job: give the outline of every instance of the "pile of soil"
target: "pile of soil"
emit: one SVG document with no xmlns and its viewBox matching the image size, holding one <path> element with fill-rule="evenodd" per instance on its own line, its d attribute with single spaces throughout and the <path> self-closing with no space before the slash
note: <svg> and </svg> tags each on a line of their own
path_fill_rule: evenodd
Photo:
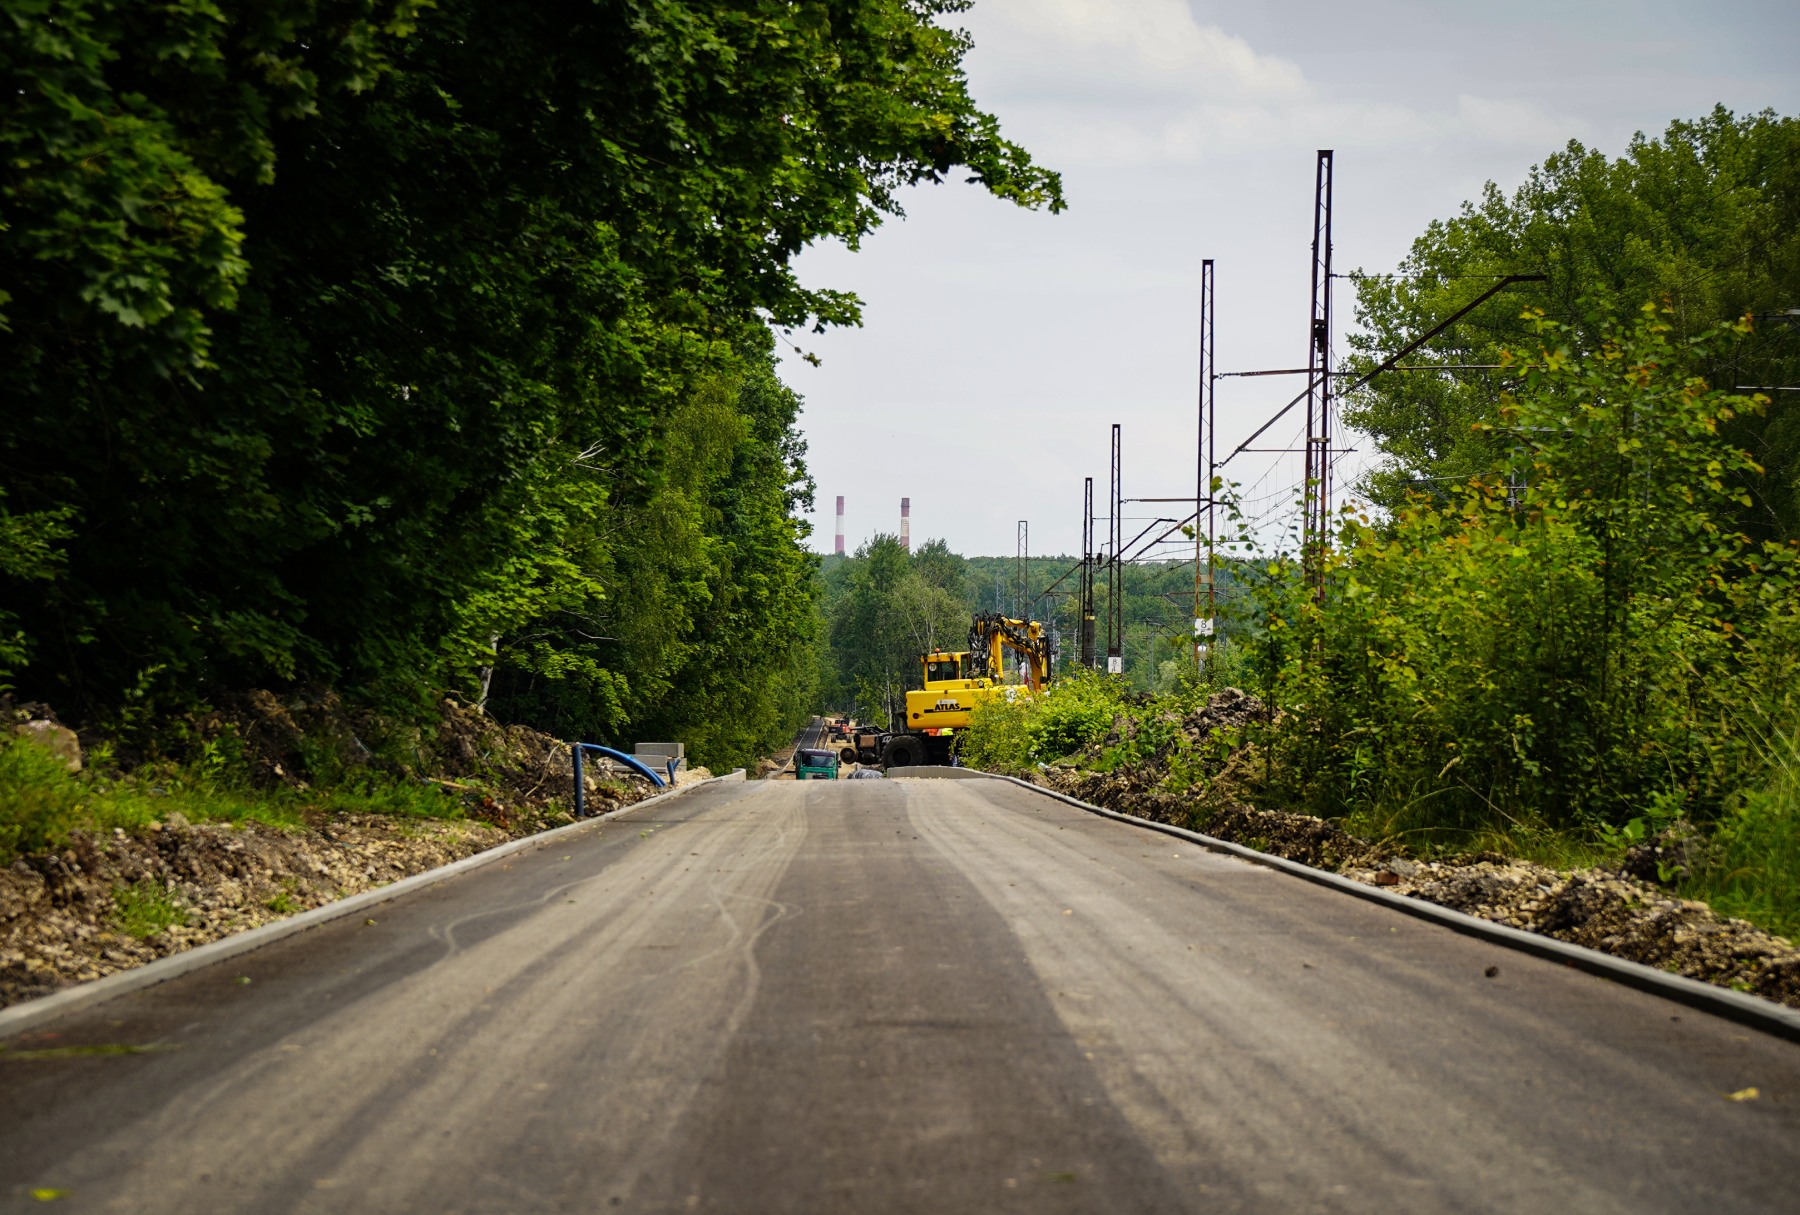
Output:
<svg viewBox="0 0 1800 1215">
<path fill-rule="evenodd" d="M 454 861 L 507 841 L 572 821 L 573 779 L 568 744 L 526 727 L 501 725 L 477 709 L 446 700 L 435 729 L 417 730 L 405 761 L 377 760 L 335 697 L 248 692 L 191 723 L 201 741 L 228 735 L 242 744 L 252 784 L 306 790 L 326 766 L 338 774 L 364 766 L 398 779 L 426 781 L 459 800 L 465 818 L 447 819 L 311 812 L 303 829 L 283 830 L 252 822 L 190 824 L 177 813 L 135 835 L 118 830 L 99 839 L 80 832 L 55 851 L 24 856 L 0 872 L 0 1007 L 138 965 Z M 587 810 L 599 815 L 631 804 L 652 792 L 646 781 L 616 779 L 605 764 L 587 765 Z"/>
<path fill-rule="evenodd" d="M 1319 817 L 1254 807 L 1242 798 L 1255 782 L 1233 779 L 1256 761 L 1251 748 L 1236 744 L 1235 728 L 1261 717 L 1264 706 L 1253 696 L 1229 688 L 1179 724 L 1193 754 L 1200 753 L 1212 779 L 1203 794 L 1170 792 L 1164 785 L 1173 744 L 1146 761 L 1103 772 L 1085 771 L 1079 763 L 1098 754 L 1024 774 L 1026 779 L 1104 808 L 1189 829 L 1477 916 L 1800 1008 L 1800 948 L 1745 921 L 1721 916 L 1703 903 L 1676 898 L 1657 883 L 1662 849 L 1638 849 L 1617 869 L 1558 870 L 1492 853 L 1423 861 L 1411 859 L 1406 848 L 1354 836 Z M 1102 747 L 1118 745 L 1132 727 L 1122 718 Z M 1214 738 L 1226 745 L 1208 753 Z"/>
<path fill-rule="evenodd" d="M 1800 948 L 1745 921 L 1720 916 L 1704 903 L 1682 899 L 1627 873 L 1602 869 L 1559 871 L 1537 864 L 1490 854 L 1482 857 L 1420 862 L 1394 857 L 1372 867 L 1352 866 L 1340 871 L 1350 877 L 1484 918 L 1800 1008 Z"/>
</svg>

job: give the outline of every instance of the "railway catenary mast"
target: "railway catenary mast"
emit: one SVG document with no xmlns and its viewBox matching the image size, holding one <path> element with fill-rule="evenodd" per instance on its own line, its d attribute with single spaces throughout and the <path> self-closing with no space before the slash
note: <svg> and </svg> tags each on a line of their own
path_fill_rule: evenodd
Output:
<svg viewBox="0 0 1800 1215">
<path fill-rule="evenodd" d="M 1123 534 L 1121 466 L 1121 424 L 1113 423 L 1111 429 L 1109 529 L 1108 585 L 1107 672 L 1113 674 L 1123 671 Z"/>
<path fill-rule="evenodd" d="M 1216 301 L 1213 259 L 1203 259 L 1201 279 L 1200 353 L 1197 423 L 1195 526 L 1194 650 L 1196 675 L 1200 674 L 1203 662 L 1209 656 L 1216 627 L 1216 593 L 1214 477 L 1216 457 L 1216 409 L 1214 395 L 1216 375 L 1214 333 Z M 1205 511 L 1204 532 L 1198 514 Z"/>
<path fill-rule="evenodd" d="M 1084 482 L 1082 524 L 1082 554 L 1078 602 L 1078 644 L 1080 665 L 1086 669 L 1093 669 L 1096 659 L 1096 620 L 1094 588 L 1094 482 L 1092 477 L 1085 477 Z"/>
<path fill-rule="evenodd" d="M 1017 533 L 1013 617 L 1024 619 L 1030 615 L 1031 604 L 1029 600 L 1029 522 L 1021 519 L 1017 524 Z"/>
<path fill-rule="evenodd" d="M 1324 557 L 1330 534 L 1332 369 L 1331 364 L 1331 296 L 1333 151 L 1318 150 L 1315 180 L 1315 218 L 1312 251 L 1312 295 L 1308 350 L 1307 424 L 1303 532 L 1303 559 L 1313 586 L 1323 594 Z"/>
</svg>

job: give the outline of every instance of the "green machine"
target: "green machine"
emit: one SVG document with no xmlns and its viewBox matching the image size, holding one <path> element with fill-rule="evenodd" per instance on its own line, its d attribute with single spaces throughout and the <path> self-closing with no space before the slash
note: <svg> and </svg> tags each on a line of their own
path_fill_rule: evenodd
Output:
<svg viewBox="0 0 1800 1215">
<path fill-rule="evenodd" d="M 839 757 L 830 750 L 797 749 L 794 758 L 795 779 L 800 780 L 814 779 L 833 780 L 838 779 Z"/>
</svg>

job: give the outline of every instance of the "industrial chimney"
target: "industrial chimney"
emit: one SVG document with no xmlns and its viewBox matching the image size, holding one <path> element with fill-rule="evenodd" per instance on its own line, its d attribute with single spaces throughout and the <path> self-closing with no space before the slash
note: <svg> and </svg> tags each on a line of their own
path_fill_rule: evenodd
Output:
<svg viewBox="0 0 1800 1215">
<path fill-rule="evenodd" d="M 904 551 L 910 552 L 910 498 L 902 497 L 901 504 L 900 532 L 899 537 L 900 543 Z"/>
<path fill-rule="evenodd" d="M 836 499 L 836 517 L 835 554 L 842 556 L 845 552 L 845 496 L 839 495 Z"/>
</svg>

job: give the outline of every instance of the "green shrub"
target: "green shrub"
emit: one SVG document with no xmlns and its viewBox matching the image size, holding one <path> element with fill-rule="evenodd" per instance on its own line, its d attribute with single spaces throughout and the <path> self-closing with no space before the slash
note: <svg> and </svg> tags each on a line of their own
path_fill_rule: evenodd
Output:
<svg viewBox="0 0 1800 1215">
<path fill-rule="evenodd" d="M 1043 694 L 1012 699 L 997 697 L 979 706 L 973 715 L 973 724 L 960 743 L 962 759 L 972 766 L 996 770 L 1020 769 L 1071 755 L 1104 739 L 1124 708 L 1121 697 L 1125 689 L 1122 681 L 1091 672 L 1078 672 L 1051 685 Z"/>
<path fill-rule="evenodd" d="M 0 859 L 9 860 L 20 853 L 40 850 L 65 837 L 67 832 L 82 820 L 82 786 L 59 759 L 42 747 L 22 738 L 0 746 Z"/>
<path fill-rule="evenodd" d="M 1684 896 L 1704 900 L 1723 914 L 1744 918 L 1792 939 L 1800 940 L 1800 775 L 1790 769 L 1766 789 L 1746 791 L 1738 805 L 1718 825 L 1713 836 L 1713 851 L 1704 867 L 1681 885 Z"/>
<path fill-rule="evenodd" d="M 1104 739 L 1111 729 L 1120 708 L 1119 687 L 1116 682 L 1091 672 L 1083 672 L 1050 687 L 1045 695 L 1027 706 L 1026 724 L 1027 758 L 1036 761 L 1046 761 L 1069 756 Z"/>
<path fill-rule="evenodd" d="M 1792 645 L 1774 624 L 1793 615 L 1792 549 L 1758 548 L 1728 527 L 1745 494 L 1733 486 L 1756 467 L 1720 436 L 1720 423 L 1758 403 L 1714 391 L 1679 372 L 1703 343 L 1677 347 L 1654 309 L 1630 326 L 1613 326 L 1600 353 L 1571 357 L 1559 326 L 1531 316 L 1543 344 L 1490 429 L 1511 444 L 1510 461 L 1445 503 L 1419 501 L 1389 520 L 1347 519 L 1322 564 L 1324 593 L 1317 596 L 1295 561 L 1268 561 L 1255 591 L 1250 646 L 1261 690 L 1285 711 L 1270 739 L 1274 793 L 1289 803 L 1372 833 L 1451 843 L 1562 832 L 1602 839 L 1638 819 L 1717 816 L 1756 767 L 1756 740 L 1739 711 L 1750 681 L 1771 690 L 1792 672 Z"/>
<path fill-rule="evenodd" d="M 977 705 L 972 714 L 972 726 L 957 739 L 958 758 L 967 766 L 994 771 L 1015 771 L 1028 767 L 1030 760 L 1030 743 L 1027 726 L 1032 705 L 1031 700 L 997 697 Z"/>
<path fill-rule="evenodd" d="M 1686 897 L 1704 900 L 1725 914 L 1743 918 L 1793 939 L 1800 939 L 1800 715 L 1791 703 L 1800 693 L 1791 683 L 1784 696 L 1789 702 L 1787 720 L 1771 724 L 1763 736 L 1764 771 L 1762 779 L 1736 797 L 1710 833 L 1680 890 Z"/>
</svg>

